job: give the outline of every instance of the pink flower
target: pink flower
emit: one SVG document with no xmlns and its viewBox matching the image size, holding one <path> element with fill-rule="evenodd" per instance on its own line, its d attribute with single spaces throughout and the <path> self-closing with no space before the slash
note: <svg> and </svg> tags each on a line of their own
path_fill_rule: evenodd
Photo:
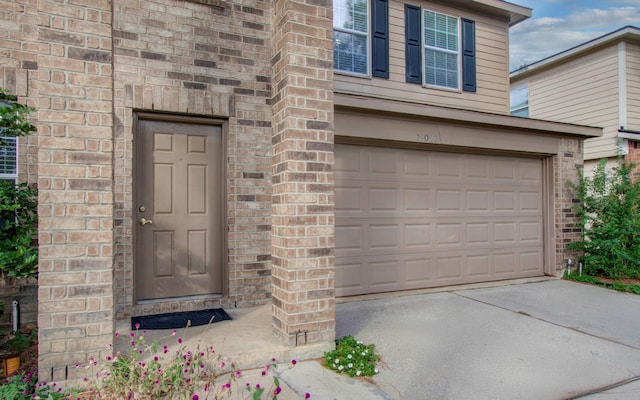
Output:
<svg viewBox="0 0 640 400">
<path fill-rule="evenodd" d="M 135 323 L 135 325 L 134 325 L 136 330 L 140 328 L 140 324 L 139 323 Z"/>
<path fill-rule="evenodd" d="M 291 361 L 293 365 L 296 365 L 297 363 L 298 362 L 294 359 Z"/>
<path fill-rule="evenodd" d="M 304 397 L 305 399 L 309 399 L 311 397 L 310 393 L 306 392 Z"/>
<path fill-rule="evenodd" d="M 199 396 L 196 394 L 195 394 L 192 396 L 192 400 L 199 400 Z"/>
<path fill-rule="evenodd" d="M 280 386 L 276 387 L 274 391 L 274 395 L 278 395 L 281 391 L 282 390 Z"/>
<path fill-rule="evenodd" d="M 130 335 L 128 335 L 132 338 L 136 337 L 135 336 L 135 333 L 134 332 L 130 332 Z"/>
<path fill-rule="evenodd" d="M 182 344 L 181 343 L 183 342 L 182 338 L 178 338 L 178 343 Z"/>
</svg>

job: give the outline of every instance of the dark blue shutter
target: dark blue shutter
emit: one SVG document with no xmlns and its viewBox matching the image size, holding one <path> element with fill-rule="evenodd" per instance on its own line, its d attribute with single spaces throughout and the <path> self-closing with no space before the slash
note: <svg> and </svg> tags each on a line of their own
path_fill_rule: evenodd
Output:
<svg viewBox="0 0 640 400">
<path fill-rule="evenodd" d="M 374 77 L 389 78 L 389 18 L 388 11 L 389 7 L 388 0 L 372 0 L 372 13 L 371 17 L 372 33 L 372 73 Z"/>
<path fill-rule="evenodd" d="M 422 51 L 421 36 L 421 7 L 405 4 L 405 50 L 406 72 L 406 82 L 422 84 L 422 70 L 421 55 Z"/>
<path fill-rule="evenodd" d="M 475 23 L 474 21 L 462 18 L 462 73 L 463 91 L 476 92 L 476 71 L 475 48 Z"/>
</svg>

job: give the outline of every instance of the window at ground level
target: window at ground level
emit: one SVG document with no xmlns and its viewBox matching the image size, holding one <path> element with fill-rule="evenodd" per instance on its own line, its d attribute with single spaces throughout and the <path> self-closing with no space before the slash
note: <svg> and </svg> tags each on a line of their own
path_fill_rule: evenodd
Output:
<svg viewBox="0 0 640 400">
<path fill-rule="evenodd" d="M 424 10 L 423 15 L 424 45 L 424 84 L 455 89 L 459 88 L 460 65 L 459 58 L 459 43 L 460 39 L 459 30 L 459 22 L 458 18 L 427 10 Z"/>
<path fill-rule="evenodd" d="M 367 0 L 334 0 L 333 4 L 334 42 L 334 70 L 349 72 L 363 75 L 369 73 L 369 5 Z"/>
<path fill-rule="evenodd" d="M 13 180 L 17 179 L 17 137 L 0 137 L 0 180 Z"/>
<path fill-rule="evenodd" d="M 511 87 L 510 92 L 510 111 L 512 116 L 529 117 L 528 94 L 528 84 L 523 84 Z"/>
</svg>

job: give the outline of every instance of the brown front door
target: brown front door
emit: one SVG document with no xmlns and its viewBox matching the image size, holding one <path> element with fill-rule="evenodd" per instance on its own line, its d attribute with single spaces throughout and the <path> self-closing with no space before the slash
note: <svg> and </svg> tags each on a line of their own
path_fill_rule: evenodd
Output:
<svg viewBox="0 0 640 400">
<path fill-rule="evenodd" d="M 134 184 L 136 196 L 134 207 L 134 219 L 136 239 L 135 260 L 135 286 L 137 301 L 144 300 L 221 293 L 222 289 L 223 238 L 222 233 L 222 135 L 220 126 L 158 121 L 139 120 L 135 145 L 136 174 Z"/>
</svg>

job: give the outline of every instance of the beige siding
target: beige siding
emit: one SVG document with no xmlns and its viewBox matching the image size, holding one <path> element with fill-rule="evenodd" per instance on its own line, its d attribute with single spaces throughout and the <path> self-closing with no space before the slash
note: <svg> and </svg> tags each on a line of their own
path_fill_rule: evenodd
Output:
<svg viewBox="0 0 640 400">
<path fill-rule="evenodd" d="M 640 131 L 640 45 L 627 43 L 626 73 L 627 75 L 627 123 L 625 127 L 627 129 Z"/>
<path fill-rule="evenodd" d="M 405 59 L 404 2 L 391 2 L 389 11 L 390 37 L 390 79 L 352 76 L 340 73 L 335 73 L 335 91 L 340 93 L 359 94 L 382 98 L 404 100 L 429 104 L 502 114 L 509 114 L 508 47 L 508 22 L 497 20 L 465 10 L 428 2 L 413 1 L 411 4 L 458 17 L 470 18 L 476 22 L 476 47 L 477 89 L 476 93 L 428 88 L 405 82 Z"/>
<path fill-rule="evenodd" d="M 602 137 L 585 141 L 585 159 L 615 156 L 618 150 L 616 137 L 618 126 L 618 57 L 617 46 L 613 46 L 542 72 L 529 80 L 530 117 L 533 118 L 595 126 L 605 128 Z"/>
</svg>

